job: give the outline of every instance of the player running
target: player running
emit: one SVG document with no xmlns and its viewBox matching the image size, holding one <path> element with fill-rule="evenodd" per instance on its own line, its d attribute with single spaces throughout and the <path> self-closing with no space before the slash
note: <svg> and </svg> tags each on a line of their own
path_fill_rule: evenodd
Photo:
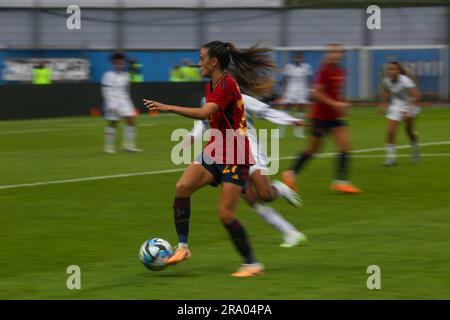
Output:
<svg viewBox="0 0 450 320">
<path fill-rule="evenodd" d="M 232 241 L 244 260 L 244 264 L 231 276 L 240 277 L 250 277 L 264 273 L 264 266 L 257 262 L 253 254 L 249 239 L 243 226 L 236 217 L 235 213 L 240 196 L 247 181 L 250 166 L 255 163 L 249 145 L 244 105 L 239 88 L 235 80 L 225 72 L 232 61 L 239 75 L 248 85 L 258 80 L 264 73 L 275 70 L 275 64 L 268 54 L 268 49 L 253 47 L 241 53 L 233 44 L 219 41 L 212 41 L 203 46 L 200 50 L 200 72 L 203 77 L 211 78 L 205 89 L 206 104 L 200 108 L 190 108 L 167 105 L 154 101 L 144 99 L 144 104 L 151 110 L 172 112 L 187 117 L 200 120 L 208 119 L 211 129 L 215 129 L 215 134 L 211 133 L 210 140 L 200 157 L 193 163 L 189 165 L 176 185 L 175 199 L 173 205 L 175 226 L 178 236 L 178 246 L 174 255 L 166 261 L 170 265 L 179 263 L 188 259 L 191 255 L 188 246 L 188 241 L 190 210 L 190 197 L 197 190 L 209 184 L 221 184 L 218 215 L 230 235 Z M 226 137 L 227 129 L 235 133 L 237 143 L 228 143 Z"/>
<path fill-rule="evenodd" d="M 304 166 L 308 160 L 312 158 L 315 153 L 317 153 L 323 142 L 324 135 L 330 132 L 334 139 L 339 149 L 337 157 L 337 171 L 335 180 L 331 183 L 331 190 L 352 194 L 361 193 L 360 189 L 352 185 L 348 180 L 349 150 L 350 150 L 349 133 L 345 120 L 343 119 L 347 109 L 351 106 L 349 102 L 344 102 L 342 98 L 342 88 L 345 82 L 345 76 L 344 71 L 339 65 L 343 56 L 343 49 L 341 45 L 337 44 L 329 44 L 327 50 L 325 63 L 321 67 L 317 74 L 316 82 L 313 91 L 313 96 L 316 101 L 312 108 L 311 120 L 312 134 L 308 141 L 309 145 L 307 149 L 299 155 L 290 170 L 284 171 L 282 175 L 283 180 L 291 189 L 296 190 L 296 176 Z"/>
<path fill-rule="evenodd" d="M 386 166 L 391 166 L 396 165 L 396 151 L 395 140 L 398 124 L 403 120 L 406 125 L 406 132 L 411 143 L 412 147 L 412 163 L 417 163 L 420 157 L 419 153 L 418 136 L 414 131 L 414 119 L 421 110 L 416 104 L 420 98 L 420 93 L 413 80 L 405 74 L 404 68 L 397 61 L 390 61 L 387 66 L 387 76 L 383 79 L 382 84 L 380 110 L 388 120 L 388 126 L 386 142 L 386 151 L 387 157 L 383 164 Z M 386 106 L 388 99 L 390 102 L 386 113 Z"/>
<path fill-rule="evenodd" d="M 129 93 L 129 74 L 124 70 L 126 66 L 125 56 L 121 53 L 114 53 L 111 57 L 111 61 L 113 65 L 114 69 L 104 73 L 101 82 L 104 105 L 105 118 L 107 121 L 107 125 L 105 129 L 105 140 L 104 151 L 107 153 L 116 153 L 115 140 L 118 122 L 123 118 L 126 124 L 124 131 L 123 142 L 123 150 L 130 152 L 142 152 L 142 150 L 136 147 L 135 142 L 136 138 L 135 113 L 135 109 Z"/>
<path fill-rule="evenodd" d="M 296 52 L 294 58 L 293 62 L 286 65 L 283 70 L 283 77 L 281 81 L 282 95 L 283 102 L 296 111 L 299 112 L 298 116 L 303 119 L 303 113 L 309 102 L 309 87 L 310 79 L 313 73 L 311 66 L 308 64 L 303 62 L 303 56 L 301 52 Z M 304 137 L 302 127 L 294 127 L 294 135 L 297 137 Z M 280 135 L 284 137 L 285 126 L 280 126 Z"/>
<path fill-rule="evenodd" d="M 270 170 L 267 168 L 268 160 L 263 148 L 258 142 L 255 129 L 253 125 L 253 117 L 264 119 L 276 124 L 285 125 L 301 125 L 302 121 L 289 115 L 290 114 L 273 109 L 268 105 L 246 94 L 242 94 L 244 104 L 248 130 L 248 137 L 252 154 L 255 156 L 256 164 L 251 167 L 249 171 L 249 179 L 246 191 L 242 195 L 247 202 L 259 215 L 266 222 L 283 234 L 283 242 L 280 247 L 290 248 L 307 241 L 306 236 L 300 232 L 291 224 L 287 221 L 273 208 L 265 204 L 265 202 L 270 202 L 280 197 L 284 197 L 289 203 L 297 207 L 301 206 L 301 200 L 300 196 L 283 183 L 279 181 L 275 181 L 271 184 L 267 175 Z M 209 123 L 205 120 L 196 120 L 188 141 L 192 141 L 198 139 L 201 141 L 203 135 L 209 128 Z M 245 89 L 238 80 L 241 90 Z M 228 71 L 229 74 L 233 76 L 233 72 Z"/>
</svg>

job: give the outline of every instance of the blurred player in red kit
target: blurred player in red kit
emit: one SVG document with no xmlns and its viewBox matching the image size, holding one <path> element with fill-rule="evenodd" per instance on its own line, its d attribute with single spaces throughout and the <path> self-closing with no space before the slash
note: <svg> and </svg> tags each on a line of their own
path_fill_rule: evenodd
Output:
<svg viewBox="0 0 450 320">
<path fill-rule="evenodd" d="M 313 104 L 310 116 L 311 120 L 311 135 L 308 142 L 308 148 L 299 155 L 289 170 L 283 172 L 282 176 L 284 183 L 288 185 L 292 190 L 297 190 L 296 183 L 296 176 L 304 166 L 308 160 L 312 158 L 319 150 L 322 144 L 324 136 L 330 132 L 338 147 L 337 160 L 337 170 L 335 179 L 331 185 L 331 190 L 352 194 L 361 193 L 360 189 L 354 186 L 349 182 L 348 176 L 350 141 L 349 132 L 346 122 L 344 119 L 347 109 L 352 105 L 350 103 L 343 101 L 342 95 L 343 87 L 345 83 L 345 75 L 344 71 L 340 66 L 343 56 L 343 49 L 341 45 L 337 44 L 329 44 L 327 50 L 325 63 L 321 67 L 317 74 L 312 95 L 316 102 Z"/>
</svg>

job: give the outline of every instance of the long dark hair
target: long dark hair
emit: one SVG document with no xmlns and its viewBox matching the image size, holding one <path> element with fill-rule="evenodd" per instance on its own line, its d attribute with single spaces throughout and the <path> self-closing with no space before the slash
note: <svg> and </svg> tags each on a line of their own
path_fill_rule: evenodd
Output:
<svg viewBox="0 0 450 320">
<path fill-rule="evenodd" d="M 390 64 L 394 65 L 399 69 L 399 73 L 403 75 L 407 74 L 405 72 L 405 71 L 404 67 L 397 61 L 389 61 L 388 64 Z"/>
<path fill-rule="evenodd" d="M 273 58 L 268 54 L 274 50 L 267 48 L 261 48 L 256 45 L 242 52 L 231 43 L 218 41 L 213 41 L 204 45 L 203 47 L 208 49 L 209 58 L 217 58 L 220 66 L 221 70 L 226 70 L 232 63 L 236 76 L 243 87 L 251 88 L 262 81 L 262 79 L 267 79 L 268 74 L 276 69 L 276 65 Z"/>
</svg>

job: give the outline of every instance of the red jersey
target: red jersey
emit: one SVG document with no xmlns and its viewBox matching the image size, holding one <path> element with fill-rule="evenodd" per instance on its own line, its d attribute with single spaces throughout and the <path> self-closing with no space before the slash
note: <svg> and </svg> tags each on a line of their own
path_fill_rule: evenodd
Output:
<svg viewBox="0 0 450 320">
<path fill-rule="evenodd" d="M 252 165 L 255 163 L 249 146 L 249 142 L 247 136 L 247 126 L 243 100 L 238 86 L 235 80 L 225 73 L 216 83 L 213 89 L 210 81 L 206 86 L 206 94 L 205 92 L 206 103 L 213 102 L 219 106 L 219 110 L 212 114 L 208 120 L 211 129 L 210 140 L 205 148 L 205 153 L 213 158 L 216 163 L 230 165 Z M 234 133 L 235 137 L 229 138 Z M 216 128 L 216 134 L 213 133 Z"/>
<path fill-rule="evenodd" d="M 323 92 L 327 94 L 330 97 L 335 100 L 342 101 L 342 89 L 344 85 L 345 81 L 345 74 L 343 69 L 339 66 L 327 63 L 322 65 L 316 76 L 315 83 L 323 87 Z M 314 105 L 313 103 L 311 118 L 321 120 L 333 120 L 341 118 L 344 115 L 330 106 L 329 105 L 319 101 L 317 101 Z"/>
</svg>

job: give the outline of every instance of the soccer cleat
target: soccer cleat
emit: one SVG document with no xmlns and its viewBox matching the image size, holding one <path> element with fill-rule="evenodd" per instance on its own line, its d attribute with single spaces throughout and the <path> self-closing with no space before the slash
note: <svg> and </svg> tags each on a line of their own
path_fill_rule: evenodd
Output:
<svg viewBox="0 0 450 320">
<path fill-rule="evenodd" d="M 330 186 L 331 190 L 340 192 L 344 193 L 353 194 L 357 194 L 362 192 L 363 191 L 351 184 L 352 183 L 346 182 L 335 182 Z"/>
<path fill-rule="evenodd" d="M 302 233 L 297 231 L 293 232 L 290 232 L 284 235 L 284 241 L 280 246 L 280 247 L 287 248 L 291 248 L 298 245 L 305 244 L 308 240 L 306 236 Z"/>
<path fill-rule="evenodd" d="M 292 190 L 296 192 L 298 192 L 298 189 L 296 185 L 296 178 L 295 173 L 291 170 L 287 170 L 282 173 L 282 179 L 283 183 L 289 187 Z"/>
<path fill-rule="evenodd" d="M 383 162 L 383 166 L 387 167 L 391 166 L 395 166 L 397 163 L 396 159 L 394 158 L 388 158 Z"/>
<path fill-rule="evenodd" d="M 189 249 L 184 247 L 178 247 L 175 252 L 171 257 L 167 259 L 166 263 L 169 265 L 174 265 L 179 263 L 185 261 L 191 257 L 191 254 Z"/>
<path fill-rule="evenodd" d="M 125 146 L 124 145 L 123 150 L 127 152 L 138 153 L 143 152 L 143 150 L 139 148 L 132 146 Z"/>
<path fill-rule="evenodd" d="M 271 184 L 279 191 L 280 195 L 284 198 L 292 205 L 296 207 L 299 207 L 303 205 L 300 195 L 291 189 L 285 184 L 280 181 L 276 180 Z"/>
<path fill-rule="evenodd" d="M 113 154 L 117 152 L 116 151 L 114 147 L 115 146 L 109 145 L 105 145 L 104 149 L 104 153 L 105 152 L 109 154 Z"/>
<path fill-rule="evenodd" d="M 235 272 L 231 274 L 231 276 L 236 277 L 250 277 L 264 274 L 264 267 L 262 264 L 258 263 L 255 263 L 251 264 L 243 264 L 238 271 Z"/>
</svg>

